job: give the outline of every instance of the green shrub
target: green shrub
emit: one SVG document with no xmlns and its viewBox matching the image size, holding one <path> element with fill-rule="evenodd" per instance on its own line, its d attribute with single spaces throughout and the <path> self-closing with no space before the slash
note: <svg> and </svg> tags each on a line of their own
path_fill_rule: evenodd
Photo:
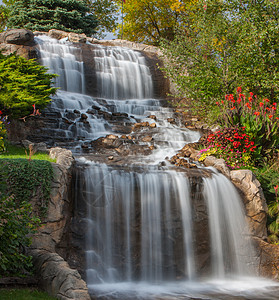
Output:
<svg viewBox="0 0 279 300">
<path fill-rule="evenodd" d="M 6 197 L 0 194 L 0 241 L 1 239 L 0 248 L 0 276 L 22 276 L 32 271 L 32 257 L 25 254 L 25 247 L 27 247 L 31 244 L 30 234 L 33 233 L 40 222 L 39 218 L 32 216 L 32 209 L 31 205 L 24 201 L 20 202 L 16 201 L 13 196 Z"/>
<path fill-rule="evenodd" d="M 31 242 L 30 238 L 30 234 L 34 232 L 40 223 L 40 218 L 44 217 L 47 209 L 50 193 L 50 185 L 53 174 L 53 170 L 50 162 L 45 161 L 21 159 L 1 159 L 0 170 L 0 265 L 0 276 L 24 275 L 32 270 L 32 264 L 31 257 L 25 254 L 25 248 L 29 246 Z M 39 210 L 37 216 L 31 205 L 31 199 L 35 197 L 36 201 L 35 206 Z"/>
<path fill-rule="evenodd" d="M 24 117 L 32 113 L 36 109 L 42 109 L 51 101 L 50 96 L 55 93 L 56 88 L 51 87 L 52 80 L 56 75 L 46 73 L 47 69 L 44 67 L 39 65 L 33 60 L 28 60 L 15 54 L 11 54 L 6 56 L 0 53 L 0 109 L 3 115 L 13 118 L 19 118 Z"/>
<path fill-rule="evenodd" d="M 46 161 L 37 160 L 17 159 L 1 159 L 0 172 L 0 181 L 4 182 L 4 188 L 3 192 L 7 195 L 13 195 L 16 201 L 21 202 L 29 202 L 32 198 L 32 197 L 36 196 L 37 204 L 40 208 L 40 216 L 42 217 L 47 210 L 49 197 L 50 193 L 50 186 L 51 180 L 53 176 L 53 169 L 50 162 Z"/>
</svg>

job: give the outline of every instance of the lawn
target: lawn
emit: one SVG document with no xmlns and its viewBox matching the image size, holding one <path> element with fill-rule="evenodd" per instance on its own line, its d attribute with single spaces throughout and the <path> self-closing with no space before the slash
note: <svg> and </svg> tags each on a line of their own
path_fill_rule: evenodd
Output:
<svg viewBox="0 0 279 300">
<path fill-rule="evenodd" d="M 0 154 L 0 159 L 13 159 L 24 158 L 29 159 L 29 150 L 25 149 L 26 148 L 16 146 L 9 144 L 8 144 L 6 148 L 6 151 Z M 46 160 L 52 162 L 56 162 L 56 160 L 55 159 L 51 159 L 47 153 L 37 152 L 31 156 L 31 159 L 38 160 Z"/>
<path fill-rule="evenodd" d="M 5 289 L 0 289 L 0 300 L 53 300 L 57 298 L 55 298 L 50 296 L 46 293 L 42 291 L 40 291 L 36 289 L 9 289 L 3 288 Z"/>
</svg>

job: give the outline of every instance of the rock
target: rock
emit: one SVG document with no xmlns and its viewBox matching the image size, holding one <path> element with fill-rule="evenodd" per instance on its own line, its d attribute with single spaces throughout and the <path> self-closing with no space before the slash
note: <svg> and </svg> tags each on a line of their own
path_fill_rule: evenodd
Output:
<svg viewBox="0 0 279 300">
<path fill-rule="evenodd" d="M 154 120 L 158 120 L 157 119 L 155 115 L 151 115 L 147 117 Z"/>
<path fill-rule="evenodd" d="M 50 158 L 55 159 L 57 164 L 60 164 L 67 168 L 69 168 L 71 167 L 74 160 L 72 153 L 70 150 L 68 150 L 61 148 L 57 147 L 55 148 L 51 148 L 49 152 Z"/>
<path fill-rule="evenodd" d="M 109 135 L 107 135 L 106 138 L 115 140 L 119 138 L 115 135 L 111 134 Z"/>
<path fill-rule="evenodd" d="M 114 156 L 109 156 L 108 158 L 109 160 L 113 160 L 114 158 Z"/>
<path fill-rule="evenodd" d="M 96 110 L 99 111 L 101 108 L 97 106 L 93 105 L 91 107 Z"/>
<path fill-rule="evenodd" d="M 230 177 L 235 186 L 242 191 L 244 198 L 244 202 L 246 210 L 246 214 L 249 219 L 250 228 L 253 234 L 258 237 L 263 238 L 267 235 L 266 229 L 267 211 L 267 207 L 264 195 L 260 184 L 253 172 L 249 170 L 235 170 L 230 172 Z"/>
<path fill-rule="evenodd" d="M 212 156 L 207 156 L 203 162 L 205 166 L 211 166 L 215 168 L 222 173 L 227 177 L 230 178 L 230 171 L 226 164 L 225 160 L 223 159 L 217 159 L 216 157 Z"/>
<path fill-rule="evenodd" d="M 4 43 L 10 44 L 23 45 L 32 46 L 34 43 L 34 35 L 30 30 L 22 29 L 10 29 L 12 30 L 7 30 L 3 35 L 1 39 L 2 39 Z"/>
<path fill-rule="evenodd" d="M 71 269 L 66 261 L 61 257 L 58 254 L 49 252 L 42 250 L 33 250 L 29 252 L 33 257 L 34 266 L 39 279 L 39 286 L 49 294 L 60 299 L 69 299 L 90 300 L 90 298 L 86 284 L 82 279 L 80 275 L 77 270 Z"/>
<path fill-rule="evenodd" d="M 157 127 L 156 123 L 152 123 L 148 126 L 151 128 L 156 128 Z"/>
<path fill-rule="evenodd" d="M 75 109 L 73 112 L 76 114 L 80 114 L 79 115 L 81 114 L 80 111 Z"/>
<path fill-rule="evenodd" d="M 77 43 L 86 43 L 87 39 L 86 41 L 86 35 L 84 34 L 79 34 L 71 32 L 68 34 L 68 38 L 70 42 Z"/>
<path fill-rule="evenodd" d="M 48 35 L 49 37 L 60 40 L 60 39 L 68 37 L 69 33 L 64 31 L 55 29 L 51 29 L 50 31 L 49 29 Z"/>
<path fill-rule="evenodd" d="M 89 117 L 85 114 L 83 112 L 81 115 L 81 119 L 84 120 L 85 120 Z"/>
<path fill-rule="evenodd" d="M 24 140 L 21 142 L 25 149 L 30 150 L 30 147 L 32 147 L 33 151 L 36 152 L 43 152 L 47 153 L 50 151 L 47 148 L 46 144 L 42 142 L 38 143 L 32 143 L 32 142 L 28 140 Z"/>
<path fill-rule="evenodd" d="M 147 137 L 143 137 L 142 140 L 144 142 L 150 142 L 154 139 L 150 136 L 145 136 Z"/>
<path fill-rule="evenodd" d="M 167 121 L 172 124 L 175 124 L 175 119 L 173 118 L 167 118 Z"/>
</svg>

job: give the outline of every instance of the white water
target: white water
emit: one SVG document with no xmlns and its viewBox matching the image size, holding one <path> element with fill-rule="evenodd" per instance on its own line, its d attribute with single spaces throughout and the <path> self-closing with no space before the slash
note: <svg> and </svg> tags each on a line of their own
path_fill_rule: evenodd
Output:
<svg viewBox="0 0 279 300">
<path fill-rule="evenodd" d="M 88 287 L 95 295 L 109 299 L 185 299 L 189 298 L 214 299 L 231 299 L 235 296 L 242 296 L 248 299 L 278 299 L 276 292 L 272 292 L 272 286 L 277 287 L 275 283 L 254 277 L 257 272 L 250 267 L 251 261 L 255 258 L 243 212 L 242 204 L 232 184 L 221 174 L 212 174 L 212 178 L 205 178 L 198 186 L 202 193 L 209 217 L 208 227 L 209 245 L 210 250 L 209 267 L 202 273 L 197 260 L 196 248 L 203 240 L 197 242 L 194 225 L 198 217 L 193 207 L 197 197 L 191 194 L 192 182 L 182 173 L 149 165 L 114 168 L 107 165 L 80 159 L 79 162 L 86 166 L 84 171 L 85 187 L 81 192 L 86 200 L 87 208 L 86 270 Z M 152 78 L 143 56 L 132 51 L 113 47 L 95 47 L 95 58 L 99 95 L 102 99 L 84 95 L 86 89 L 83 63 L 79 49 L 64 40 L 60 42 L 46 37 L 39 37 L 41 60 L 53 73 L 61 74 L 55 83 L 62 88 L 54 98 L 51 108 L 65 118 L 76 109 L 88 116 L 88 125 L 75 121 L 67 128 L 60 122 L 58 128 L 53 128 L 53 135 L 65 134 L 65 140 L 88 141 L 113 133 L 113 124 L 98 115 L 97 110 L 92 115 L 87 111 L 94 106 L 107 113 L 118 112 L 129 114 L 127 122 L 133 123 L 143 121 L 156 122 L 158 131 L 153 137 L 158 148 L 149 158 L 153 165 L 176 152 L 188 142 L 193 142 L 199 139 L 199 134 L 169 123 L 165 120 L 173 115 L 171 109 L 162 106 L 160 100 L 152 99 L 153 91 Z M 157 121 L 146 118 L 151 114 L 156 115 Z M 75 146 L 74 150 L 79 152 L 79 146 Z M 137 163 L 146 161 L 140 158 Z"/>
</svg>

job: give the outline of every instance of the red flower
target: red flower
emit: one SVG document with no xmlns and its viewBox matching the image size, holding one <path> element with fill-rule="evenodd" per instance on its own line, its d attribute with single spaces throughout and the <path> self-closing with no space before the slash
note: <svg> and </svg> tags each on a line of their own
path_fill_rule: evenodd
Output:
<svg viewBox="0 0 279 300">
<path fill-rule="evenodd" d="M 216 105 L 219 105 L 219 102 L 217 100 Z"/>
<path fill-rule="evenodd" d="M 3 114 L 1 110 L 0 113 L 1 116 Z"/>
<path fill-rule="evenodd" d="M 263 102 L 260 102 L 259 106 L 260 105 L 261 108 L 264 104 Z"/>
<path fill-rule="evenodd" d="M 253 93 L 251 91 L 250 94 L 251 98 L 253 95 Z"/>
<path fill-rule="evenodd" d="M 235 109 L 235 106 L 234 106 L 230 109 L 233 110 Z"/>
<path fill-rule="evenodd" d="M 254 115 L 259 116 L 260 114 L 260 112 L 254 112 Z"/>
<path fill-rule="evenodd" d="M 237 88 L 237 93 L 241 93 L 242 92 L 242 88 L 240 87 Z"/>
<path fill-rule="evenodd" d="M 273 116 L 274 115 L 271 115 L 267 116 L 271 119 Z"/>
</svg>

